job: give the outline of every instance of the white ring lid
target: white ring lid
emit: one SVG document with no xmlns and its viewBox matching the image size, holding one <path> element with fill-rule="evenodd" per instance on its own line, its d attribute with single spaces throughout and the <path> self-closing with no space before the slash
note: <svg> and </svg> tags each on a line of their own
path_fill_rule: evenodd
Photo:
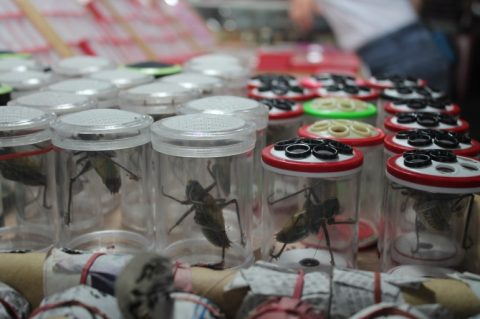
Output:
<svg viewBox="0 0 480 319">
<path fill-rule="evenodd" d="M 13 105 L 36 108 L 46 112 L 53 112 L 57 115 L 60 115 L 96 108 L 97 104 L 96 100 L 86 96 L 63 92 L 45 91 L 41 91 L 23 96 L 9 102 L 8 105 Z"/>
<path fill-rule="evenodd" d="M 92 74 L 88 77 L 90 78 L 109 82 L 117 87 L 118 89 L 123 90 L 131 88 L 137 86 L 149 83 L 154 81 L 154 76 L 126 68 L 120 68 L 118 69 L 101 71 Z"/>
<path fill-rule="evenodd" d="M 156 122 L 151 126 L 153 148 L 158 152 L 169 155 L 183 157 L 206 158 L 230 156 L 244 153 L 253 150 L 256 140 L 254 125 L 250 124 L 239 118 L 231 116 L 207 114 L 191 114 L 189 115 L 182 115 L 166 118 Z"/>
<path fill-rule="evenodd" d="M 445 93 L 440 91 L 435 90 L 427 86 L 420 87 L 414 86 L 412 87 L 396 87 L 384 89 L 380 96 L 383 98 L 396 100 L 400 99 L 404 100 L 417 99 L 436 99 L 440 98 L 445 97 Z"/>
<path fill-rule="evenodd" d="M 245 121 L 255 123 L 257 130 L 261 130 L 267 127 L 269 111 L 268 107 L 254 100 L 235 96 L 213 96 L 191 101 L 179 107 L 178 112 L 181 114 L 188 114 L 201 113 L 229 115 L 238 116 L 245 120 Z"/>
<path fill-rule="evenodd" d="M 112 150 L 130 148 L 145 144 L 150 142 L 150 132 L 149 127 L 153 123 L 153 119 L 149 116 L 116 109 L 93 109 L 65 115 L 59 118 L 51 125 L 52 131 L 52 141 L 55 146 L 66 149 L 86 151 Z"/>
<path fill-rule="evenodd" d="M 246 87 L 249 79 L 249 72 L 247 68 L 237 64 L 221 64 L 190 64 L 186 66 L 186 70 L 193 72 L 216 77 L 224 80 L 229 82 L 232 81 L 238 82 L 237 85 Z"/>
<path fill-rule="evenodd" d="M 52 65 L 53 71 L 58 74 L 70 77 L 77 77 L 86 75 L 94 73 L 103 70 L 111 69 L 115 68 L 115 63 L 108 59 L 102 57 L 90 56 L 75 56 L 60 60 L 56 64 Z"/>
<path fill-rule="evenodd" d="M 72 79 L 59 82 L 53 84 L 47 87 L 51 91 L 65 92 L 88 96 L 95 98 L 99 101 L 102 101 L 114 99 L 117 97 L 119 90 L 112 84 L 108 82 L 92 79 Z"/>
<path fill-rule="evenodd" d="M 48 129 L 51 121 L 55 118 L 55 115 L 51 113 L 47 113 L 37 109 L 19 106 L 2 106 L 0 109 L 0 146 L 4 147 L 15 146 L 28 145 L 42 142 L 50 139 L 50 133 Z"/>
<path fill-rule="evenodd" d="M 44 87 L 54 81 L 51 73 L 46 73 L 34 71 L 14 72 L 16 71 L 0 74 L 0 82 L 7 85 L 11 87 L 15 90 L 21 91 L 34 90 Z"/>
<path fill-rule="evenodd" d="M 188 89 L 199 90 L 201 95 L 210 94 L 220 91 L 224 87 L 224 83 L 221 79 L 211 76 L 201 74 L 193 73 L 181 73 L 173 75 L 164 77 L 160 79 L 160 82 L 170 83 L 182 86 Z"/>
<path fill-rule="evenodd" d="M 4 58 L 0 59 L 0 72 L 22 72 L 30 70 L 37 71 L 43 71 L 43 66 L 33 59 L 29 59 L 13 57 L 11 58 Z"/>
</svg>

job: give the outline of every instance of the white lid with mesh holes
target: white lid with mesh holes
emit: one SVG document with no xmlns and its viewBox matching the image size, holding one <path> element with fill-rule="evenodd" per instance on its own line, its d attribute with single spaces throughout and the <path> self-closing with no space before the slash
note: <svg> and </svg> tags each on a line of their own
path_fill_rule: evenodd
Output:
<svg viewBox="0 0 480 319">
<path fill-rule="evenodd" d="M 193 73 L 181 73 L 173 75 L 164 77 L 160 79 L 160 82 L 170 83 L 179 85 L 189 89 L 197 90 L 203 95 L 212 94 L 221 91 L 225 85 L 221 79 L 211 76 L 201 74 Z"/>
<path fill-rule="evenodd" d="M 112 109 L 93 109 L 65 115 L 56 119 L 51 125 L 52 131 L 52 142 L 55 146 L 66 149 L 85 151 L 95 151 L 124 149 L 146 144 L 150 142 L 150 132 L 149 127 L 153 123 L 153 119 L 149 116 L 122 110 Z"/>
<path fill-rule="evenodd" d="M 53 71 L 58 74 L 69 77 L 78 77 L 83 76 L 97 72 L 103 70 L 112 69 L 116 66 L 114 62 L 108 59 L 102 57 L 92 56 L 75 56 L 63 59 L 52 65 Z"/>
<path fill-rule="evenodd" d="M 149 83 L 154 81 L 154 76 L 150 75 L 137 71 L 124 68 L 118 68 L 120 69 L 108 70 L 102 71 L 94 73 L 89 76 L 90 78 L 109 82 L 117 87 L 118 89 L 123 90 L 131 88 L 137 86 Z"/>
<path fill-rule="evenodd" d="M 211 65 L 226 64 L 233 64 L 242 65 L 242 60 L 232 55 L 225 54 L 221 54 L 215 53 L 217 54 L 207 54 L 195 57 L 191 59 L 187 62 L 188 65 L 197 64 Z"/>
<path fill-rule="evenodd" d="M 206 158 L 230 156 L 244 153 L 253 150 L 256 141 L 255 126 L 246 122 L 240 118 L 231 116 L 207 114 L 192 114 L 188 115 L 181 115 L 163 119 L 154 123 L 151 128 L 152 136 L 152 145 L 157 152 L 173 156 L 201 158 Z"/>
<path fill-rule="evenodd" d="M 15 58 L 11 58 L 4 58 L 0 59 L 0 72 L 11 72 L 13 71 L 18 72 L 22 72 L 30 70 L 35 71 L 43 71 L 43 66 L 33 59 Z"/>
<path fill-rule="evenodd" d="M 245 67 L 235 64 L 218 64 L 214 65 L 206 64 L 194 64 L 186 66 L 186 70 L 191 72 L 198 73 L 219 78 L 226 81 L 226 85 L 229 87 L 246 87 L 249 79 L 249 70 Z"/>
<path fill-rule="evenodd" d="M 46 112 L 54 112 L 57 116 L 60 115 L 96 108 L 97 106 L 97 101 L 86 96 L 63 92 L 45 91 L 41 91 L 23 96 L 9 102 L 8 105 L 13 105 L 36 108 Z"/>
<path fill-rule="evenodd" d="M 269 112 L 268 107 L 255 100 L 233 96 L 214 96 L 208 97 L 191 101 L 179 107 L 178 112 L 181 114 L 187 114 L 202 113 L 238 116 L 245 120 L 245 121 L 255 123 L 257 130 L 265 129 L 268 123 L 268 116 Z"/>
<path fill-rule="evenodd" d="M 53 84 L 48 86 L 47 88 L 52 91 L 72 93 L 80 95 L 85 95 L 97 99 L 99 102 L 104 101 L 116 99 L 119 91 L 114 85 L 108 82 L 92 79 L 85 79 L 72 79 L 59 82 Z"/>
<path fill-rule="evenodd" d="M 19 91 L 36 90 L 46 86 L 52 82 L 53 82 L 53 77 L 51 73 L 46 73 L 34 71 L 14 72 L 0 73 L 0 83 L 5 84 L 11 87 L 15 90 Z"/>
<path fill-rule="evenodd" d="M 199 93 L 197 91 L 175 84 L 158 82 L 148 84 L 139 86 L 120 92 L 119 101 L 120 108 L 151 115 L 172 114 L 176 114 L 176 108 L 180 103 L 184 103 L 198 97 Z"/>
<path fill-rule="evenodd" d="M 37 109 L 19 106 L 4 106 L 0 108 L 0 147 L 7 147 L 14 146 L 29 145 L 42 142 L 50 139 L 49 125 L 56 116 L 52 113 L 47 113 Z"/>
</svg>

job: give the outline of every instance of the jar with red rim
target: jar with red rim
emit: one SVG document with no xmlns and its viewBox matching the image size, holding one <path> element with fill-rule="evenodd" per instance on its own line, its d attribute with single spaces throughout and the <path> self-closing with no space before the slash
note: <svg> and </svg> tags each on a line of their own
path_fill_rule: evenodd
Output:
<svg viewBox="0 0 480 319">
<path fill-rule="evenodd" d="M 300 83 L 303 87 L 311 89 L 317 89 L 321 87 L 330 86 L 340 84 L 353 86 L 361 83 L 361 80 L 351 73 L 340 73 L 320 72 L 301 79 Z"/>
<path fill-rule="evenodd" d="M 400 86 L 394 87 L 386 88 L 382 90 L 379 97 L 378 110 L 379 114 L 377 118 L 377 126 L 381 126 L 386 116 L 385 113 L 385 108 L 387 104 L 398 101 L 421 100 L 432 100 L 445 99 L 446 95 L 444 92 L 434 89 L 428 86 Z"/>
<path fill-rule="evenodd" d="M 267 135 L 267 144 L 271 144 L 278 141 L 287 139 L 296 135 L 298 128 L 302 125 L 303 119 L 303 106 L 301 103 L 292 101 L 276 99 L 265 99 L 259 101 L 261 103 L 269 108 Z"/>
<path fill-rule="evenodd" d="M 347 267 L 356 267 L 358 219 L 358 201 L 360 173 L 364 158 L 360 151 L 337 141 L 326 139 L 292 138 L 268 146 L 262 150 L 262 163 L 265 171 L 264 188 L 264 201 L 268 210 L 264 215 L 264 246 L 262 250 L 262 257 L 282 265 L 292 267 L 301 267 L 323 265 L 333 265 Z"/>
<path fill-rule="evenodd" d="M 380 90 L 399 87 L 421 87 L 427 84 L 425 80 L 418 78 L 409 76 L 391 75 L 379 75 L 375 76 L 371 76 L 363 81 L 364 84 L 375 89 L 379 89 Z"/>
<path fill-rule="evenodd" d="M 391 157 L 387 162 L 386 174 L 388 181 L 385 198 L 382 210 L 385 218 L 385 229 L 382 253 L 382 271 L 413 273 L 428 276 L 432 273 L 445 274 L 454 270 L 463 270 L 473 243 L 469 233 L 472 214 L 471 210 L 474 194 L 480 192 L 480 160 L 459 156 L 449 151 L 436 149 L 434 150 L 415 150 Z"/>
<path fill-rule="evenodd" d="M 442 149 L 451 151 L 457 155 L 469 157 L 477 157 L 480 153 L 480 142 L 470 137 L 469 133 L 452 132 L 428 129 L 418 129 L 416 130 L 401 131 L 393 134 L 387 135 L 384 141 L 384 146 L 385 160 L 394 155 L 403 153 L 404 152 L 417 149 L 418 150 Z"/>
<path fill-rule="evenodd" d="M 299 85 L 299 81 L 294 77 L 287 74 L 264 74 L 262 75 L 258 75 L 251 78 L 248 83 L 249 90 L 248 97 L 256 99 L 275 99 L 297 101 L 304 101 L 313 99 L 316 95 L 314 91 Z"/>
<path fill-rule="evenodd" d="M 441 114 L 430 112 L 403 112 L 386 118 L 384 122 L 385 131 L 389 133 L 415 129 L 431 129 L 462 133 L 468 131 L 470 127 L 468 122 L 461 118 L 457 118 L 451 115 L 445 114 Z"/>
<path fill-rule="evenodd" d="M 359 121 L 343 120 L 323 120 L 301 127 L 298 131 L 298 136 L 306 138 L 326 138 L 338 141 L 356 148 L 362 152 L 364 156 L 364 164 L 362 170 L 360 181 L 359 222 L 359 248 L 365 248 L 375 244 L 378 237 L 378 222 L 380 219 L 382 196 L 383 196 L 383 173 L 379 168 L 383 166 L 383 142 L 385 135 L 382 130 L 371 125 Z"/>
<path fill-rule="evenodd" d="M 378 90 L 359 84 L 337 83 L 335 84 L 322 86 L 316 89 L 317 96 L 322 97 L 345 97 L 359 100 L 371 103 L 376 106 L 378 104 L 379 92 Z"/>
</svg>

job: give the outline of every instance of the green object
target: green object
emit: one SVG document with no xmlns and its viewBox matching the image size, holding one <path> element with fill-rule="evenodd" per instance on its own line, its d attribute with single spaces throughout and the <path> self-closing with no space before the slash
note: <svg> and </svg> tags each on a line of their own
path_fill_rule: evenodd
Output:
<svg viewBox="0 0 480 319">
<path fill-rule="evenodd" d="M 12 92 L 14 90 L 9 86 L 0 84 L 0 95 L 8 94 Z"/>
<path fill-rule="evenodd" d="M 11 92 L 14 90 L 9 86 L 0 84 L 0 106 L 5 105 L 11 100 Z"/>
<path fill-rule="evenodd" d="M 151 75 L 157 78 L 178 73 L 182 72 L 182 66 L 175 64 L 168 64 L 159 62 L 151 61 L 142 62 L 133 64 L 126 65 L 123 67 L 141 72 L 145 74 Z"/>
<path fill-rule="evenodd" d="M 374 117 L 377 113 L 377 109 L 373 104 L 364 102 L 362 101 L 345 98 L 320 98 L 304 103 L 304 114 L 322 119 L 362 119 Z"/>
<path fill-rule="evenodd" d="M 0 59 L 9 58 L 24 58 L 26 59 L 31 58 L 31 55 L 27 53 L 18 53 L 11 51 L 0 51 Z"/>
</svg>

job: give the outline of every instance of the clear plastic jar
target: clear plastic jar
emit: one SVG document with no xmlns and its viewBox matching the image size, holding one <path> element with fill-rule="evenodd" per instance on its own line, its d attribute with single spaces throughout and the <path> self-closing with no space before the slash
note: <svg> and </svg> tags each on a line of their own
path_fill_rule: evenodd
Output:
<svg viewBox="0 0 480 319">
<path fill-rule="evenodd" d="M 0 73 L 11 72 L 39 71 L 40 72 L 44 70 L 44 66 L 39 63 L 35 60 L 26 58 L 18 57 L 9 57 L 5 58 L 0 58 Z"/>
<path fill-rule="evenodd" d="M 201 113 L 229 115 L 241 118 L 248 123 L 254 123 L 256 127 L 256 142 L 254 152 L 254 171 L 252 207 L 253 217 L 253 248 L 259 250 L 261 246 L 262 230 L 262 200 L 263 172 L 260 161 L 261 157 L 261 152 L 266 144 L 266 134 L 268 119 L 268 108 L 264 105 L 257 101 L 245 98 L 233 96 L 214 96 L 191 101 L 178 109 L 179 114 L 196 114 Z"/>
<path fill-rule="evenodd" d="M 244 67 L 240 65 L 234 64 L 213 64 L 193 63 L 189 63 L 184 67 L 187 71 L 215 77 L 219 78 L 223 80 L 225 85 L 225 94 L 237 96 L 246 97 L 248 92 L 247 91 L 247 84 L 250 74 L 248 70 Z"/>
<path fill-rule="evenodd" d="M 10 86 L 4 85 L 0 83 L 0 106 L 7 105 L 7 104 L 11 99 L 11 95 L 13 90 Z"/>
<path fill-rule="evenodd" d="M 63 247 L 88 251 L 134 251 L 152 249 L 154 242 L 153 211 L 150 200 L 150 192 L 147 177 L 150 173 L 149 164 L 145 155 L 149 147 L 150 137 L 149 127 L 153 121 L 151 117 L 121 110 L 109 109 L 94 109 L 66 115 L 59 118 L 52 124 L 52 142 L 56 148 L 58 208 L 60 213 L 59 230 L 59 245 Z M 120 207 L 112 206 L 116 198 L 120 198 Z"/>
<path fill-rule="evenodd" d="M 472 139 L 468 133 L 461 133 L 444 131 L 427 129 L 416 129 L 418 130 L 401 131 L 393 134 L 387 135 L 384 141 L 385 153 L 385 160 L 396 154 L 401 154 L 407 151 L 414 150 L 422 150 L 441 149 L 451 151 L 457 155 L 469 157 L 477 157 L 480 153 L 480 143 L 476 140 Z"/>
<path fill-rule="evenodd" d="M 381 207 L 384 185 L 383 181 L 384 177 L 383 171 L 380 169 L 383 165 L 383 142 L 385 135 L 382 130 L 362 122 L 346 120 L 323 120 L 301 127 L 298 131 L 298 136 L 306 138 L 325 138 L 334 140 L 351 146 L 356 148 L 362 152 L 364 156 L 364 163 L 361 174 L 360 183 L 359 218 L 359 241 L 358 245 L 360 249 L 368 247 L 376 244 L 379 234 L 379 223 L 381 216 Z"/>
<path fill-rule="evenodd" d="M 51 73 L 47 73 L 35 71 L 26 71 L 22 72 L 14 72 L 0 73 L 0 82 L 9 86 L 14 90 L 11 94 L 12 99 L 25 95 L 32 93 L 49 85 L 54 81 L 53 75 Z"/>
<path fill-rule="evenodd" d="M 470 126 L 468 122 L 462 119 L 458 119 L 452 115 L 427 112 L 404 112 L 386 118 L 384 122 L 384 127 L 387 132 L 392 133 L 406 130 L 419 129 L 432 129 L 463 133 L 468 131 Z"/>
<path fill-rule="evenodd" d="M 120 92 L 119 101 L 120 108 L 152 116 L 155 121 L 163 118 L 172 116 L 176 114 L 178 106 L 198 97 L 199 93 L 193 89 L 189 89 L 179 85 L 159 82 L 155 82 L 148 84 L 139 86 Z"/>
<path fill-rule="evenodd" d="M 262 252 L 263 259 L 273 260 L 282 265 L 290 267 L 325 265 L 334 265 L 342 267 L 356 267 L 358 215 L 357 208 L 358 204 L 359 180 L 363 157 L 362 153 L 345 144 L 331 140 L 295 138 L 278 142 L 265 148 L 262 153 L 262 163 L 265 170 L 264 191 L 264 199 L 269 210 L 264 216 L 264 232 L 267 237 Z"/>
<path fill-rule="evenodd" d="M 418 78 L 412 77 L 408 77 L 396 75 L 381 75 L 379 76 L 372 76 L 367 79 L 363 81 L 365 85 L 375 89 L 381 90 L 399 87 L 421 87 L 426 85 L 426 81 Z"/>
<path fill-rule="evenodd" d="M 109 82 L 84 78 L 79 79 L 71 79 L 58 82 L 48 86 L 47 90 L 58 92 L 74 93 L 75 94 L 87 96 L 97 100 L 99 108 L 118 108 L 118 96 L 119 90 L 114 85 Z"/>
<path fill-rule="evenodd" d="M 13 106 L 2 106 L 0 110 L 0 246 L 0 252 L 17 251 L 45 251 L 52 245 L 54 240 L 52 227 L 55 221 L 54 204 L 55 187 L 52 146 L 50 141 L 49 124 L 55 118 L 53 114 L 30 108 Z"/>
<path fill-rule="evenodd" d="M 163 254 L 175 260 L 217 269 L 246 266 L 253 261 L 251 238 L 251 219 L 252 193 L 250 189 L 253 178 L 253 166 L 254 162 L 253 149 L 255 145 L 255 126 L 237 117 L 208 114 L 191 114 L 172 117 L 160 120 L 152 125 L 152 143 L 154 150 L 154 168 L 155 174 L 157 243 Z"/>
<path fill-rule="evenodd" d="M 120 90 L 124 90 L 129 89 L 133 87 L 146 84 L 154 81 L 154 76 L 146 74 L 133 70 L 125 68 L 117 68 L 119 69 L 99 71 L 90 75 L 89 74 L 89 78 L 109 82 L 115 86 Z"/>
<path fill-rule="evenodd" d="M 443 150 L 415 150 L 391 157 L 387 162 L 387 173 L 388 183 L 383 209 L 386 224 L 382 255 L 382 270 L 397 272 L 402 268 L 409 265 L 414 265 L 422 269 L 424 275 L 428 276 L 432 273 L 441 273 L 444 268 L 447 274 L 453 270 L 463 270 L 472 244 L 468 231 L 470 222 L 473 194 L 480 192 L 480 161 L 469 158 L 458 157 L 451 152 Z"/>
<path fill-rule="evenodd" d="M 72 57 L 65 58 L 57 62 L 52 65 L 52 69 L 55 74 L 62 78 L 70 78 L 86 76 L 103 70 L 113 69 L 117 66 L 114 62 L 106 58 L 95 56 L 74 56 Z"/>
<path fill-rule="evenodd" d="M 160 62 L 154 61 L 142 61 L 144 62 L 139 62 L 126 65 L 125 67 L 145 74 L 150 75 L 157 79 L 166 76 L 176 74 L 182 72 L 182 67 L 179 65 Z"/>
<path fill-rule="evenodd" d="M 179 85 L 185 87 L 186 89 L 190 89 L 198 91 L 201 97 L 205 97 L 224 94 L 225 89 L 223 81 L 221 79 L 211 76 L 194 73 L 183 73 L 175 75 L 166 76 L 161 79 L 161 82 L 169 83 Z"/>
<path fill-rule="evenodd" d="M 318 98 L 304 103 L 304 107 L 305 119 L 307 123 L 312 123 L 319 120 L 332 119 L 336 119 L 355 120 L 367 123 L 373 125 L 376 121 L 377 108 L 373 104 L 358 100 L 349 98 L 336 97 L 332 98 Z"/>
<path fill-rule="evenodd" d="M 71 93 L 47 91 L 40 91 L 38 92 L 23 96 L 9 102 L 8 105 L 12 105 L 36 108 L 45 112 L 53 112 L 58 116 L 90 109 L 97 108 L 97 102 L 96 100 L 84 95 L 79 95 Z"/>
<path fill-rule="evenodd" d="M 300 128 L 303 122 L 303 108 L 302 104 L 293 101 L 274 99 L 267 99 L 259 101 L 261 103 L 269 108 L 269 116 L 267 132 L 267 144 L 271 144 L 281 140 L 284 140 L 296 135 L 297 130 Z"/>
<path fill-rule="evenodd" d="M 378 106 L 378 114 L 377 121 L 376 125 L 380 127 L 382 126 L 386 117 L 386 113 L 385 109 L 387 104 L 397 101 L 420 100 L 426 100 L 424 99 L 432 100 L 443 99 L 446 97 L 444 92 L 438 91 L 431 88 L 427 86 L 413 86 L 409 87 L 398 87 L 386 88 L 381 92 L 379 101 Z"/>
<path fill-rule="evenodd" d="M 392 116 L 399 113 L 406 112 L 415 112 L 419 111 L 424 112 L 428 112 L 451 115 L 457 117 L 460 115 L 460 107 L 456 104 L 454 104 L 449 101 L 445 99 L 421 99 L 417 100 L 413 99 L 411 100 L 400 100 L 387 103 L 384 107 L 384 114 L 387 116 Z"/>
<path fill-rule="evenodd" d="M 322 72 L 303 78 L 300 82 L 302 86 L 311 89 L 317 89 L 321 87 L 329 87 L 335 85 L 340 85 L 355 86 L 362 82 L 358 79 L 352 74 L 334 73 Z"/>
</svg>

